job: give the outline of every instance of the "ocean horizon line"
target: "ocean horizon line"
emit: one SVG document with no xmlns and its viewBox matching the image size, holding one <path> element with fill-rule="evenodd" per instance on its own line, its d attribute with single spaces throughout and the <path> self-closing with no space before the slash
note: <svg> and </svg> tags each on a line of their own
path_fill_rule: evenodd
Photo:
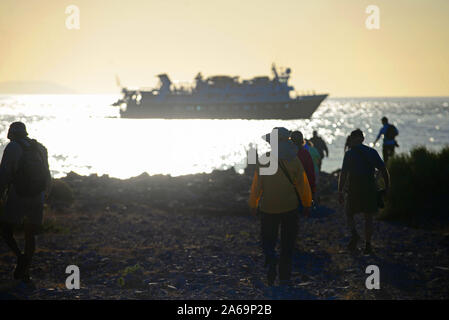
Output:
<svg viewBox="0 0 449 320">
<path fill-rule="evenodd" d="M 120 92 L 110 92 L 88 93 L 6 93 L 0 92 L 0 96 L 35 96 L 33 95 L 40 96 L 101 96 L 116 95 L 120 95 Z M 397 95 L 399 96 L 390 95 L 392 96 L 334 96 L 330 94 L 327 99 L 404 99 L 427 98 L 449 98 L 449 94 L 447 95 L 439 95 L 431 96 L 433 95 L 427 96 L 423 95 L 409 96 Z"/>
</svg>

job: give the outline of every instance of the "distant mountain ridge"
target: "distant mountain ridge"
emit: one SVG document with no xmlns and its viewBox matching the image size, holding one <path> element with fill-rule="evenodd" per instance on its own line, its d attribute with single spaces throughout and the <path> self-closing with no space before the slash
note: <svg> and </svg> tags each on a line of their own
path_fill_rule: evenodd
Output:
<svg viewBox="0 0 449 320">
<path fill-rule="evenodd" d="M 9 81 L 7 82 L 0 82 L 0 94 L 75 94 L 78 93 L 74 90 L 64 86 L 50 82 L 38 81 Z"/>
</svg>

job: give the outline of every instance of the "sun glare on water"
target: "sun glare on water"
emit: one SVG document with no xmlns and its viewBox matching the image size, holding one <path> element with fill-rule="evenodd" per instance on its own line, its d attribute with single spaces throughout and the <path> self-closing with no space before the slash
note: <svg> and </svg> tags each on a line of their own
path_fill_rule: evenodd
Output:
<svg viewBox="0 0 449 320">
<path fill-rule="evenodd" d="M 380 118 L 385 114 L 389 115 L 400 131 L 399 140 L 401 153 L 420 143 L 432 148 L 438 148 L 448 143 L 449 110 L 445 105 L 448 99 L 418 101 L 414 100 L 326 99 L 310 119 L 284 121 L 278 120 L 175 120 L 153 119 L 120 119 L 118 108 L 110 106 L 118 96 L 104 95 L 22 95 L 18 96 L 0 96 L 0 145 L 3 149 L 8 141 L 6 137 L 9 124 L 14 121 L 23 121 L 27 126 L 30 136 L 42 142 L 48 148 L 50 165 L 53 177 L 61 177 L 72 171 L 84 175 L 95 174 L 121 178 L 128 178 L 146 172 L 151 175 L 164 174 L 175 176 L 205 172 L 209 173 L 215 169 L 228 169 L 233 167 L 239 173 L 246 167 L 247 151 L 251 146 L 257 148 L 260 154 L 269 150 L 269 145 L 261 137 L 276 127 L 283 126 L 290 130 L 301 130 L 308 139 L 314 129 L 327 141 L 330 153 L 323 163 L 323 170 L 330 172 L 340 167 L 343 156 L 343 149 L 346 137 L 354 128 L 361 128 L 365 133 L 365 143 L 371 146 L 381 125 Z M 374 146 L 381 153 L 381 143 Z M 418 131 L 423 134 L 417 136 Z"/>
</svg>

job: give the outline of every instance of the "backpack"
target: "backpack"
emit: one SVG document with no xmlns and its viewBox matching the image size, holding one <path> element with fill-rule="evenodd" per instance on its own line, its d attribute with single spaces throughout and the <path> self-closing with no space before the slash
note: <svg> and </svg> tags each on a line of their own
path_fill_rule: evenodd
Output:
<svg viewBox="0 0 449 320">
<path fill-rule="evenodd" d="M 49 170 L 43 153 L 37 141 L 33 139 L 29 141 L 30 145 L 28 146 L 21 141 L 17 141 L 22 146 L 23 154 L 19 160 L 18 167 L 12 182 L 13 185 L 17 194 L 22 197 L 30 197 L 37 196 L 46 189 L 47 178 L 49 174 Z"/>
<path fill-rule="evenodd" d="M 385 135 L 385 137 L 389 140 L 394 140 L 395 138 L 398 134 L 398 132 L 395 126 L 391 124 L 390 124 L 387 129 Z"/>
</svg>

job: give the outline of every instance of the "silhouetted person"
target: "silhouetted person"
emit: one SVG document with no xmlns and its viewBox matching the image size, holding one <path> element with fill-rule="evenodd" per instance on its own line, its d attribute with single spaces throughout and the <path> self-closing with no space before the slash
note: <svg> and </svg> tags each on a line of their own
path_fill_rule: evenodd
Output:
<svg viewBox="0 0 449 320">
<path fill-rule="evenodd" d="M 318 151 L 320 155 L 321 159 L 319 167 L 319 170 L 321 170 L 322 158 L 323 160 L 324 156 L 328 157 L 329 153 L 327 146 L 324 140 L 319 136 L 318 137 L 317 131 L 313 131 L 313 136 L 310 140 Z"/>
<path fill-rule="evenodd" d="M 351 149 L 352 145 L 351 141 L 351 137 L 352 136 L 348 135 L 345 142 L 344 151 L 345 153 Z M 348 189 L 348 183 L 346 183 L 345 186 L 342 191 L 344 195 L 346 195 L 347 197 Z M 346 216 L 348 216 L 347 211 L 345 207 L 345 212 Z"/>
<path fill-rule="evenodd" d="M 308 217 L 312 201 L 312 195 L 306 173 L 297 155 L 298 149 L 289 139 L 290 133 L 286 128 L 278 128 L 278 156 L 274 155 L 278 162 L 277 171 L 271 175 L 259 175 L 261 164 L 257 165 L 252 183 L 249 204 L 252 214 L 256 215 L 258 210 L 261 216 L 261 234 L 263 251 L 266 257 L 267 275 L 268 284 L 273 285 L 277 275 L 277 261 L 275 249 L 280 226 L 281 250 L 279 264 L 279 278 L 282 284 L 288 284 L 291 276 L 292 258 L 298 231 L 298 218 L 301 211 Z M 266 135 L 266 140 L 270 143 L 270 135 Z"/>
<path fill-rule="evenodd" d="M 311 157 L 313 164 L 315 175 L 315 181 L 316 189 L 314 195 L 314 205 L 318 205 L 320 201 L 319 191 L 320 169 L 321 164 L 322 160 L 318 150 L 314 147 L 313 143 L 309 140 L 304 140 L 304 147 L 309 153 Z"/>
<path fill-rule="evenodd" d="M 340 205 L 345 202 L 345 209 L 347 217 L 348 226 L 351 232 L 351 239 L 348 245 L 349 251 L 354 251 L 357 247 L 357 243 L 360 238 L 356 230 L 354 219 L 354 215 L 358 213 L 364 213 L 365 219 L 365 254 L 372 254 L 371 238 L 373 231 L 373 215 L 378 211 L 377 192 L 377 188 L 375 178 L 375 168 L 380 169 L 385 182 L 385 191 L 387 194 L 389 187 L 389 175 L 384 163 L 375 149 L 369 147 L 363 144 L 364 138 L 363 132 L 359 129 L 351 131 L 350 140 L 351 147 L 345 154 L 339 180 L 338 190 Z M 345 201 L 343 192 L 346 183 L 349 183 L 347 196 Z"/>
<path fill-rule="evenodd" d="M 35 249 L 35 236 L 42 224 L 43 216 L 43 208 L 45 193 L 50 186 L 51 177 L 48 166 L 47 152 L 46 148 L 35 140 L 31 140 L 28 136 L 25 125 L 21 122 L 15 122 L 10 125 L 8 133 L 9 142 L 4 151 L 0 166 L 0 197 L 2 198 L 7 189 L 7 198 L 3 213 L 0 217 L 1 234 L 7 245 L 17 257 L 17 265 L 14 271 L 14 279 L 29 280 L 29 268 Z M 19 248 L 13 234 L 14 227 L 24 222 L 25 243 L 24 254 Z"/>
<path fill-rule="evenodd" d="M 298 151 L 297 155 L 299 159 L 300 159 L 305 171 L 313 194 L 316 192 L 315 173 L 314 163 L 310 154 L 308 150 L 304 147 L 305 142 L 304 141 L 303 134 L 299 131 L 295 131 L 291 133 L 291 139 L 294 144 L 298 147 Z"/>
<path fill-rule="evenodd" d="M 345 145 L 344 148 L 344 152 L 345 152 L 351 149 L 352 145 L 351 144 L 351 137 L 349 134 L 346 139 Z"/>
<path fill-rule="evenodd" d="M 304 147 L 310 154 L 314 164 L 315 174 L 315 179 L 317 186 L 318 184 L 319 176 L 322 159 L 318 150 L 310 140 L 305 140 L 305 144 Z"/>
<path fill-rule="evenodd" d="M 388 118 L 384 117 L 381 119 L 383 126 L 379 132 L 374 144 L 376 144 L 379 139 L 383 134 L 383 159 L 386 164 L 389 158 L 394 155 L 395 147 L 399 147 L 395 139 L 395 138 L 399 133 L 397 129 L 394 125 L 388 123 Z"/>
</svg>

